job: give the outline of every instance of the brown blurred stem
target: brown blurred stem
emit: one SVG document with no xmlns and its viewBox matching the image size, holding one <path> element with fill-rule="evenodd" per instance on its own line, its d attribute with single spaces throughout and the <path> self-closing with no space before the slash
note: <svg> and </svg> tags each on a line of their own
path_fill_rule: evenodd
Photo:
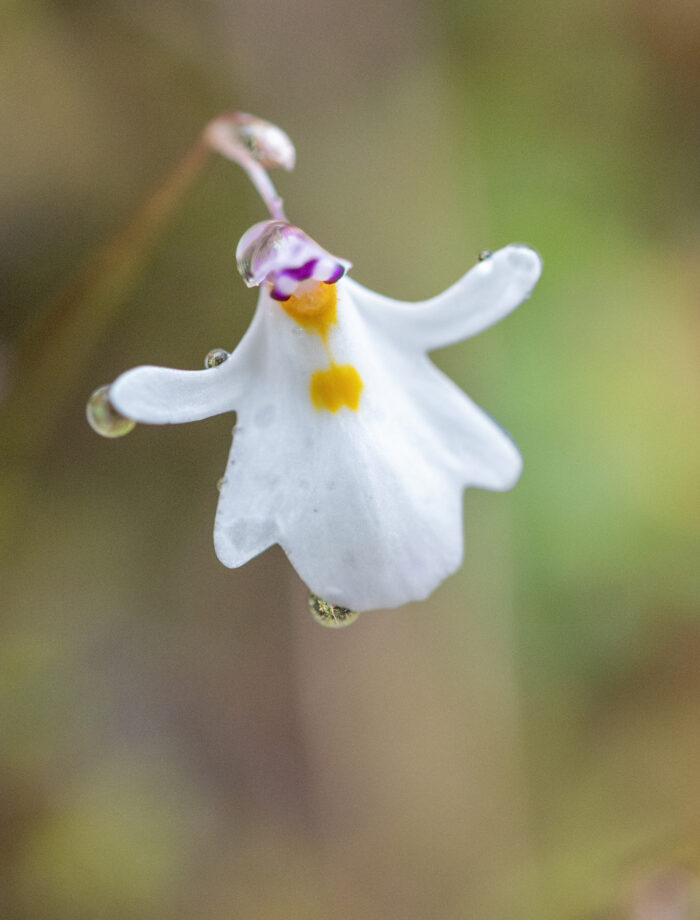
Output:
<svg viewBox="0 0 700 920">
<path fill-rule="evenodd" d="M 0 410 L 0 434 L 3 478 L 0 487 L 0 526 L 9 524 L 7 511 L 17 504 L 27 475 L 38 458 L 60 416 L 62 404 L 89 357 L 93 347 L 100 339 L 149 255 L 167 219 L 202 168 L 211 149 L 201 136 L 124 228 L 105 244 L 98 248 L 46 304 L 21 338 L 14 357 L 8 395 Z"/>
</svg>

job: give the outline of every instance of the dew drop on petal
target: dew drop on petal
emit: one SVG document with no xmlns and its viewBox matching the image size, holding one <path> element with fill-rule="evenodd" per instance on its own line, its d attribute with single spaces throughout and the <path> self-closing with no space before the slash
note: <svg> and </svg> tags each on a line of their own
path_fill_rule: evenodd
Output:
<svg viewBox="0 0 700 920">
<path fill-rule="evenodd" d="M 222 477 L 217 481 L 216 486 L 218 491 L 221 492 L 222 489 L 226 481 L 226 477 Z"/>
<path fill-rule="evenodd" d="M 359 619 L 360 613 L 344 607 L 330 604 L 314 594 L 310 594 L 309 599 L 309 606 L 315 621 L 324 626 L 331 628 L 341 628 L 347 626 Z"/>
<path fill-rule="evenodd" d="M 478 257 L 479 262 L 484 261 L 493 255 L 492 250 L 484 249 L 479 252 Z"/>
<path fill-rule="evenodd" d="M 224 363 L 230 356 L 229 352 L 222 348 L 215 348 L 210 350 L 205 357 L 204 362 L 205 369 L 210 369 L 218 366 Z"/>
<path fill-rule="evenodd" d="M 136 422 L 120 414 L 109 401 L 109 386 L 105 385 L 94 391 L 87 402 L 86 411 L 87 420 L 94 431 L 106 438 L 116 438 L 121 437 L 129 433 L 134 429 Z"/>
</svg>

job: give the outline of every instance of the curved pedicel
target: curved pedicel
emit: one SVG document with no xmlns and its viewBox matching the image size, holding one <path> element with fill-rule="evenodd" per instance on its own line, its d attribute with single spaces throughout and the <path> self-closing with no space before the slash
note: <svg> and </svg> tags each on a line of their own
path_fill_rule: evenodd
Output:
<svg viewBox="0 0 700 920">
<path fill-rule="evenodd" d="M 275 125 L 246 113 L 232 112 L 220 116 L 209 123 L 204 130 L 203 137 L 208 146 L 228 159 L 239 164 L 245 171 L 260 195 L 272 217 L 281 220 L 285 219 L 283 203 L 267 173 L 268 168 L 281 167 L 289 171 L 294 168 L 296 157 L 295 149 L 288 135 Z"/>
</svg>

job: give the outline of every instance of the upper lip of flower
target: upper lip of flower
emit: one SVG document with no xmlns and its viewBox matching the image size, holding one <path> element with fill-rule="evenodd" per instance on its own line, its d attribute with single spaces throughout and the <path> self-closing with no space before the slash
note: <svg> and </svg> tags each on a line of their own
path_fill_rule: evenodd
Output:
<svg viewBox="0 0 700 920">
<path fill-rule="evenodd" d="M 254 225 L 243 235 L 237 247 L 236 258 L 239 271 L 246 285 L 250 287 L 269 281 L 272 289 L 272 296 L 278 300 L 287 300 L 299 282 L 312 278 L 328 283 L 335 283 L 351 267 L 351 263 L 333 256 L 301 230 L 287 221 L 277 220 L 267 220 Z"/>
</svg>

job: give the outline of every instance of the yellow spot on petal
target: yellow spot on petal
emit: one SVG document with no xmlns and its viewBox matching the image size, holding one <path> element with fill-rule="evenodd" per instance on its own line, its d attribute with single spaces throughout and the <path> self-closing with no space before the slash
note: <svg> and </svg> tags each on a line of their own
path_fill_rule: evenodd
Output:
<svg viewBox="0 0 700 920">
<path fill-rule="evenodd" d="M 311 375 L 309 391 L 312 404 L 317 411 L 325 409 L 334 413 L 344 406 L 354 411 L 358 409 L 363 383 L 355 367 L 349 364 L 339 365 L 333 360 L 328 341 L 330 326 L 337 322 L 337 295 L 335 285 L 312 281 L 308 281 L 298 285 L 296 294 L 279 303 L 287 314 L 308 332 L 319 334 L 330 360 L 330 366 L 325 370 L 317 370 Z"/>
<path fill-rule="evenodd" d="M 348 364 L 342 365 L 332 363 L 327 370 L 317 370 L 312 374 L 310 384 L 310 395 L 313 406 L 318 410 L 326 409 L 333 413 L 337 412 L 341 407 L 346 407 L 354 411 L 358 409 L 360 396 L 363 386 L 360 376 L 354 366 Z"/>
<path fill-rule="evenodd" d="M 337 295 L 335 285 L 321 282 L 313 282 L 307 286 L 300 284 L 301 293 L 290 297 L 285 301 L 281 301 L 280 305 L 288 315 L 307 331 L 317 333 L 325 343 L 331 325 L 337 321 Z"/>
</svg>

